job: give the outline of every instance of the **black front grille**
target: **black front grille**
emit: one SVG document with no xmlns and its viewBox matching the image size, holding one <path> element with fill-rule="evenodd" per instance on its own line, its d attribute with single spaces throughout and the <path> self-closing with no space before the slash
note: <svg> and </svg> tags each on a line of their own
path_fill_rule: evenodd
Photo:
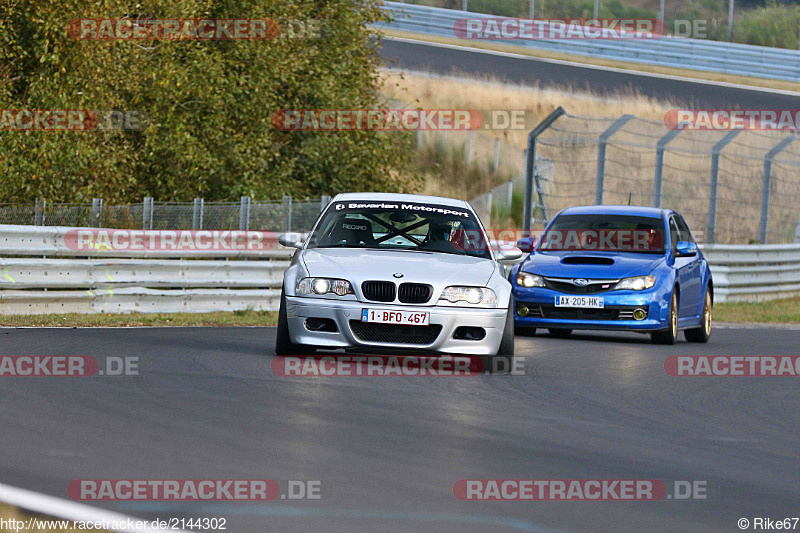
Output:
<svg viewBox="0 0 800 533">
<path fill-rule="evenodd" d="M 426 284 L 408 283 L 402 283 L 399 288 L 399 294 L 398 298 L 400 302 L 412 304 L 422 304 L 428 302 L 431 297 L 433 290 L 432 286 Z"/>
<path fill-rule="evenodd" d="M 394 301 L 396 292 L 396 287 L 393 282 L 381 281 L 364 281 L 361 286 L 364 297 L 369 300 L 384 302 L 390 302 Z"/>
<path fill-rule="evenodd" d="M 632 320 L 632 312 L 639 307 L 628 306 L 606 307 L 601 309 L 557 307 L 546 305 L 540 306 L 531 306 L 529 316 L 537 316 L 547 319 L 600 320 Z"/>
<path fill-rule="evenodd" d="M 544 282 L 546 287 L 551 289 L 570 294 L 591 294 L 608 291 L 614 286 L 615 282 L 612 280 L 602 283 L 594 283 L 583 286 L 579 286 L 575 285 L 570 282 L 558 281 L 548 278 L 544 278 Z"/>
<path fill-rule="evenodd" d="M 391 324 L 368 323 L 355 320 L 351 320 L 350 325 L 354 335 L 360 340 L 365 342 L 386 343 L 427 345 L 432 344 L 436 340 L 442 329 L 442 325 L 438 324 L 434 324 L 426 326 L 418 326 Z"/>
</svg>

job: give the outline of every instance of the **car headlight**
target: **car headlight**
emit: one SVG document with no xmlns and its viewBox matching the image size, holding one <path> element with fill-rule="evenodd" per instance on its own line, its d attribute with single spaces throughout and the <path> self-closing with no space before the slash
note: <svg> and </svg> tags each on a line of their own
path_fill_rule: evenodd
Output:
<svg viewBox="0 0 800 533">
<path fill-rule="evenodd" d="M 639 291 L 651 288 L 655 285 L 656 277 L 647 275 L 649 276 L 641 276 L 622 279 L 614 286 L 612 290 L 632 290 Z"/>
<path fill-rule="evenodd" d="M 304 295 L 323 295 L 331 293 L 341 296 L 354 293 L 351 285 L 348 281 L 340 279 L 320 278 L 302 278 L 297 285 L 296 294 L 301 296 Z"/>
<path fill-rule="evenodd" d="M 517 277 L 517 283 L 521 286 L 526 288 L 539 287 L 545 287 L 544 279 L 540 276 L 532 274 L 525 272 L 519 271 Z"/>
<path fill-rule="evenodd" d="M 451 286 L 444 289 L 439 301 L 444 300 L 452 304 L 460 302 L 466 302 L 472 305 L 497 305 L 497 298 L 496 294 L 492 289 L 479 287 L 455 286 Z"/>
</svg>

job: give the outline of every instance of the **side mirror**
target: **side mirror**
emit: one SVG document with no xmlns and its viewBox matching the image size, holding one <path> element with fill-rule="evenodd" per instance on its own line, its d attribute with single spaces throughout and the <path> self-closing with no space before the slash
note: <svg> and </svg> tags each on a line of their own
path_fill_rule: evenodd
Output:
<svg viewBox="0 0 800 533">
<path fill-rule="evenodd" d="M 517 260 L 521 258 L 523 254 L 522 250 L 515 246 L 503 246 L 498 249 L 496 254 L 499 261 L 513 261 Z"/>
<path fill-rule="evenodd" d="M 695 243 L 684 241 L 679 241 L 676 246 L 676 255 L 680 257 L 688 257 L 697 255 L 698 251 L 698 247 Z"/>
<path fill-rule="evenodd" d="M 522 252 L 527 252 L 529 253 L 533 251 L 535 245 L 536 239 L 533 237 L 523 237 L 517 241 L 517 248 Z"/>
<path fill-rule="evenodd" d="M 281 235 L 278 239 L 278 243 L 286 247 L 291 247 L 299 249 L 303 248 L 303 235 L 299 233 L 286 233 Z"/>
</svg>

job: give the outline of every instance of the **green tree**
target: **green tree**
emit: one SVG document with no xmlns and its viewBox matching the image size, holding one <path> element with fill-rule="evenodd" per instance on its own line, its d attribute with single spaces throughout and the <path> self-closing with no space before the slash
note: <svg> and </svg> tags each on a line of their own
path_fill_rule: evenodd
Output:
<svg viewBox="0 0 800 533">
<path fill-rule="evenodd" d="M 377 132 L 280 132 L 273 127 L 269 117 L 277 109 L 357 109 L 381 106 L 379 59 L 372 43 L 376 33 L 367 26 L 383 18 L 377 0 L 148 0 L 138 2 L 117 0 L 4 0 L 0 5 L 0 109 L 57 109 L 134 110 L 148 117 L 142 131 L 42 132 L 0 131 L 0 202 L 27 202 L 38 196 L 57 202 L 79 202 L 100 196 L 110 202 L 138 201 L 146 195 L 162 200 L 188 200 L 199 195 L 209 200 L 230 200 L 246 194 L 258 198 L 328 194 L 352 190 L 413 191 L 420 185 L 417 178 L 410 177 L 411 136 Z M 124 18 L 138 19 L 195 18 L 270 18 L 280 22 L 319 20 L 319 37 L 310 38 L 282 36 L 273 40 L 170 41 L 82 40 L 68 36 L 68 24 L 77 18 Z"/>
</svg>

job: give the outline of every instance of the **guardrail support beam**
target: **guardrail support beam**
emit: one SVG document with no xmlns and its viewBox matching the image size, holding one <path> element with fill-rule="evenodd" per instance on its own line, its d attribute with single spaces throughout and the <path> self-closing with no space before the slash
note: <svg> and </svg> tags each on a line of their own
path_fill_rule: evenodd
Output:
<svg viewBox="0 0 800 533">
<path fill-rule="evenodd" d="M 655 169 L 654 190 L 653 206 L 661 208 L 663 181 L 663 174 L 664 152 L 667 144 L 680 134 L 682 130 L 672 130 L 664 136 L 658 141 L 657 145 Z"/>
<path fill-rule="evenodd" d="M 560 106 L 555 110 L 531 131 L 528 136 L 528 144 L 526 162 L 525 197 L 523 215 L 523 236 L 530 236 L 532 213 L 533 192 L 535 171 L 536 143 L 537 138 L 559 118 L 567 112 Z"/>
<path fill-rule="evenodd" d="M 716 212 L 717 204 L 717 196 L 719 176 L 719 160 L 721 152 L 734 138 L 740 134 L 742 130 L 736 130 L 730 132 L 712 148 L 711 175 L 709 201 L 707 229 L 706 236 L 706 242 L 712 245 L 715 241 Z"/>
<path fill-rule="evenodd" d="M 605 131 L 600 136 L 598 142 L 597 172 L 596 177 L 596 185 L 595 204 L 602 205 L 603 201 L 606 152 L 607 144 L 610 138 L 629 121 L 635 116 L 627 113 L 621 117 L 616 121 Z"/>
<path fill-rule="evenodd" d="M 759 241 L 762 245 L 767 243 L 767 235 L 771 186 L 771 172 L 772 164 L 776 156 L 790 144 L 794 141 L 795 135 L 791 134 L 779 142 L 766 156 L 764 162 L 764 166 L 762 188 L 762 201 L 759 228 Z"/>
</svg>

